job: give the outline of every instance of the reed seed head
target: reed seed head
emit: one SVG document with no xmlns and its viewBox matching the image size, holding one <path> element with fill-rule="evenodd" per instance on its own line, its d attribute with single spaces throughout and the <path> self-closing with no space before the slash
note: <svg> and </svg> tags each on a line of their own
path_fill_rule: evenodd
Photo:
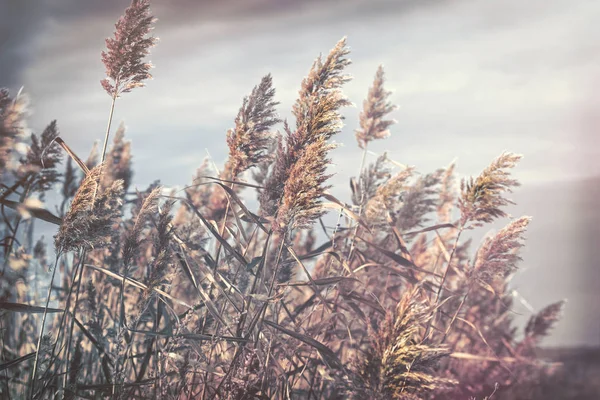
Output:
<svg viewBox="0 0 600 400">
<path fill-rule="evenodd" d="M 137 87 L 143 87 L 145 80 L 153 77 L 150 73 L 151 63 L 143 61 L 157 41 L 157 38 L 147 36 L 153 28 L 153 23 L 157 20 L 150 14 L 150 5 L 148 0 L 133 0 L 131 4 L 115 25 L 114 37 L 106 39 L 107 50 L 102 52 L 102 60 L 106 69 L 106 78 L 101 81 L 102 86 L 109 95 L 116 98 L 121 94 L 128 92 Z"/>
</svg>

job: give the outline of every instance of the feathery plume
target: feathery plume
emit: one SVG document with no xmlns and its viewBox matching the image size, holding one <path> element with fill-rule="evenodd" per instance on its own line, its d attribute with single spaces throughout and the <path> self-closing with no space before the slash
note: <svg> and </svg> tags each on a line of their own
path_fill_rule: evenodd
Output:
<svg viewBox="0 0 600 400">
<path fill-rule="evenodd" d="M 133 226 L 128 230 L 124 239 L 123 248 L 123 265 L 127 268 L 138 250 L 142 241 L 140 237 L 146 222 L 157 209 L 158 205 L 158 199 L 163 189 L 159 186 L 150 191 L 142 202 L 141 205 L 133 222 Z"/>
<path fill-rule="evenodd" d="M 397 227 L 403 232 L 408 231 L 423 226 L 428 220 L 427 215 L 431 213 L 435 210 L 436 203 L 437 187 L 440 181 L 440 177 L 443 171 L 439 170 L 435 172 L 419 177 L 416 182 L 400 195 L 400 206 L 393 218 Z"/>
<path fill-rule="evenodd" d="M 277 215 L 278 223 L 275 228 L 280 230 L 290 226 L 306 227 L 322 213 L 319 199 L 325 189 L 322 185 L 327 178 L 324 173 L 329 162 L 325 154 L 335 147 L 326 141 L 341 130 L 343 118 L 340 113 L 340 108 L 350 104 L 339 88 L 351 78 L 341 73 L 350 62 L 345 56 L 349 53 L 344 38 L 336 44 L 324 61 L 319 56 L 314 63 L 307 77 L 303 81 L 299 96 L 293 107 L 293 113 L 296 119 L 296 130 L 292 132 L 286 122 L 283 127 L 286 132 L 285 147 L 281 135 L 278 140 L 277 158 L 272 172 L 267 180 L 260 200 L 262 213 L 271 216 Z M 300 199 L 293 199 L 297 194 Z M 306 185 L 318 185 L 313 187 Z M 282 209 L 278 211 L 280 204 Z"/>
<path fill-rule="evenodd" d="M 475 277 L 489 283 L 494 277 L 505 277 L 515 272 L 517 268 L 517 264 L 521 259 L 518 253 L 519 249 L 523 246 L 523 235 L 531 221 L 531 217 L 522 217 L 513 221 L 500 231 L 493 237 L 488 237 L 477 253 L 474 265 L 473 272 Z"/>
<path fill-rule="evenodd" d="M 101 80 L 102 86 L 111 97 L 116 98 L 122 93 L 129 92 L 134 88 L 144 86 L 143 81 L 152 77 L 149 71 L 152 66 L 149 62 L 142 62 L 158 39 L 147 36 L 152 29 L 152 25 L 156 20 L 150 13 L 148 0 L 133 0 L 131 4 L 115 25 L 114 38 L 106 38 L 107 51 L 102 51 L 102 61 L 105 65 L 107 78 Z"/>
<path fill-rule="evenodd" d="M 13 99 L 10 96 L 8 89 L 2 88 L 0 91 L 0 171 L 13 170 L 16 166 L 13 157 L 13 153 L 16 145 L 19 139 L 26 132 L 25 117 L 27 113 L 27 108 L 29 103 L 28 98 L 20 93 Z"/>
<path fill-rule="evenodd" d="M 111 236 L 113 223 L 120 217 L 123 191 L 122 181 L 115 181 L 101 193 L 96 193 L 97 184 L 101 171 L 102 163 L 91 170 L 89 174 L 84 178 L 60 227 L 55 239 L 55 246 L 59 252 L 75 250 L 82 248 L 87 249 L 97 248 L 106 244 L 106 240 Z"/>
<path fill-rule="evenodd" d="M 405 294 L 392 312 L 388 312 L 383 321 L 377 324 L 377 328 L 370 331 L 371 343 L 364 358 L 358 365 L 357 370 L 359 378 L 352 389 L 352 399 L 417 399 L 424 398 L 427 394 L 455 383 L 454 381 L 436 376 L 435 369 L 438 361 L 450 352 L 444 347 L 432 347 L 421 342 L 419 334 L 432 316 L 432 310 L 425 306 L 417 298 L 417 290 Z"/>
<path fill-rule="evenodd" d="M 269 74 L 263 77 L 259 85 L 254 87 L 250 95 L 244 98 L 243 103 L 235 120 L 235 127 L 227 132 L 227 142 L 229 149 L 229 160 L 225 169 L 227 172 L 225 178 L 232 180 L 248 169 L 259 164 L 268 159 L 272 161 L 272 156 L 267 152 L 273 139 L 269 131 L 273 125 L 281 121 L 277 118 L 275 107 L 280 103 L 274 101 L 275 90 L 272 86 L 272 78 Z"/>
<path fill-rule="evenodd" d="M 363 170 L 358 180 L 354 177 L 351 181 L 352 195 L 352 202 L 357 206 L 361 206 L 361 199 L 363 206 L 376 195 L 378 188 L 384 184 L 391 176 L 391 170 L 386 166 L 387 156 L 387 152 L 378 157 L 376 161 Z"/>
<path fill-rule="evenodd" d="M 411 167 L 397 173 L 384 183 L 378 187 L 375 194 L 366 204 L 365 214 L 367 219 L 371 224 L 376 225 L 387 223 L 388 218 L 392 218 L 397 206 L 399 197 L 403 191 L 407 188 L 407 182 L 414 172 Z"/>
<path fill-rule="evenodd" d="M 465 226 L 469 222 L 474 222 L 473 227 L 477 227 L 490 222 L 499 217 L 504 217 L 508 215 L 500 208 L 510 204 L 515 204 L 502 196 L 504 192 L 511 192 L 513 187 L 519 186 L 519 182 L 511 177 L 509 169 L 513 169 L 523 156 L 506 152 L 497 157 L 476 179 L 463 180 L 461 183 L 461 197 L 459 201 L 459 208 L 461 212 L 461 226 Z"/>
<path fill-rule="evenodd" d="M 303 154 L 292 167 L 284 187 L 283 197 L 276 221 L 276 228 L 281 231 L 297 228 L 308 228 L 311 223 L 323 215 L 324 211 L 320 206 L 320 196 L 331 186 L 323 186 L 330 176 L 325 174 L 329 160 L 327 156 L 328 151 L 336 147 L 334 145 L 326 143 L 324 137 L 320 137 L 308 146 Z"/>
<path fill-rule="evenodd" d="M 370 141 L 388 137 L 390 133 L 388 128 L 396 122 L 392 119 L 386 120 L 385 116 L 397 108 L 387 100 L 392 93 L 384 89 L 384 73 L 383 66 L 379 65 L 374 80 L 373 85 L 369 90 L 367 99 L 363 101 L 363 110 L 360 114 L 359 119 L 360 129 L 356 129 L 356 138 L 359 146 L 362 150 L 367 146 Z"/>
<path fill-rule="evenodd" d="M 526 336 L 537 340 L 547 335 L 554 326 L 557 321 L 562 317 L 563 309 L 567 301 L 563 300 L 545 307 L 538 313 L 530 318 L 526 327 L 525 332 Z"/>
<path fill-rule="evenodd" d="M 126 192 L 130 185 L 132 179 L 133 173 L 131 166 L 131 141 L 124 141 L 125 133 L 125 127 L 122 122 L 115 133 L 112 147 L 107 156 L 105 161 L 106 169 L 102 174 L 102 187 L 108 187 L 114 180 L 122 180 L 123 184 L 124 192 Z"/>
<path fill-rule="evenodd" d="M 169 283 L 171 279 L 171 275 L 168 271 L 171 266 L 171 261 L 172 253 L 170 247 L 173 227 L 171 223 L 172 219 L 171 213 L 173 202 L 168 201 L 159 211 L 158 219 L 156 223 L 156 230 L 153 239 L 153 259 L 150 268 L 150 275 L 147 281 L 148 289 L 146 292 L 146 298 L 152 294 L 150 291 L 154 288 L 159 288 L 164 285 Z"/>
<path fill-rule="evenodd" d="M 60 175 L 55 168 L 60 162 L 62 155 L 60 145 L 54 141 L 59 135 L 56 120 L 53 120 L 44 130 L 39 138 L 34 134 L 31 135 L 31 143 L 26 158 L 23 162 L 25 164 L 34 171 L 39 172 L 39 176 L 34 187 L 42 191 L 48 190 L 53 184 L 57 182 Z"/>
<path fill-rule="evenodd" d="M 299 97 L 293 107 L 293 113 L 296 119 L 296 132 L 288 143 L 295 145 L 293 150 L 297 152 L 301 151 L 302 146 L 322 136 L 327 140 L 341 129 L 343 118 L 339 112 L 340 108 L 347 106 L 351 104 L 342 93 L 340 89 L 342 85 L 349 81 L 350 77 L 341 73 L 351 62 L 345 57 L 349 54 L 349 50 L 346 46 L 346 39 L 342 38 L 330 52 L 323 62 L 319 56 L 313 65 L 307 77 L 303 80 L 299 94 Z"/>
</svg>

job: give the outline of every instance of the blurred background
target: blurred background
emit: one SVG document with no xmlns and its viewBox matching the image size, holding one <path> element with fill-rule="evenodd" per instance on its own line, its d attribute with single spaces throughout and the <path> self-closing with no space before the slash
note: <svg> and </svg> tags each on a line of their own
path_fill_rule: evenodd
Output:
<svg viewBox="0 0 600 400">
<path fill-rule="evenodd" d="M 518 295 L 515 311 L 526 320 L 532 311 L 564 298 L 568 299 L 564 317 L 544 345 L 566 347 L 600 346 L 600 117 L 600 31 L 597 27 L 600 2 L 589 0 L 478 1 L 474 0 L 199 0 L 153 0 L 152 11 L 158 18 L 154 35 L 161 39 L 151 54 L 154 80 L 117 101 L 114 122 L 124 121 L 134 152 L 134 186 L 142 189 L 158 178 L 167 187 L 183 187 L 209 152 L 218 166 L 226 159 L 225 132 L 232 124 L 243 97 L 268 73 L 272 73 L 281 117 L 289 118 L 302 79 L 319 53 L 327 53 L 342 36 L 347 36 L 353 62 L 349 70 L 354 78 L 344 91 L 357 107 L 345 109 L 346 128 L 335 140 L 344 145 L 333 152 L 334 195 L 349 201 L 349 178 L 358 174 L 361 152 L 353 138 L 360 109 L 378 65 L 383 63 L 393 102 L 398 105 L 391 137 L 370 147 L 376 154 L 386 151 L 392 159 L 428 173 L 455 160 L 460 176 L 476 175 L 504 150 L 526 155 L 514 174 L 524 184 L 512 197 L 517 204 L 508 210 L 515 216 L 533 216 L 521 268 L 513 282 Z M 62 137 L 83 159 L 103 136 L 111 100 L 98 83 L 105 73 L 99 56 L 129 0 L 0 0 L 0 86 L 27 93 L 33 102 L 29 128 L 39 133 L 52 120 L 57 118 Z M 490 227 L 476 235 L 475 246 Z"/>
</svg>

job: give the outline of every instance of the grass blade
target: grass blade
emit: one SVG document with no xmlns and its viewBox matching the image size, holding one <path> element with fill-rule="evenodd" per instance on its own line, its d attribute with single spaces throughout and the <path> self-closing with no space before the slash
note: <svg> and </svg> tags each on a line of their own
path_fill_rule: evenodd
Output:
<svg viewBox="0 0 600 400">
<path fill-rule="evenodd" d="M 37 352 L 32 352 L 28 354 L 13 360 L 7 362 L 2 364 L 0 364 L 0 371 L 2 371 L 18 364 L 22 362 L 26 361 L 35 357 L 36 353 Z"/>
<path fill-rule="evenodd" d="M 0 302 L 0 310 L 5 310 L 13 312 L 26 313 L 32 314 L 37 313 L 45 313 L 43 312 L 52 313 L 57 313 L 65 311 L 61 309 L 51 308 L 47 308 L 38 306 L 34 306 L 18 303 Z"/>
</svg>

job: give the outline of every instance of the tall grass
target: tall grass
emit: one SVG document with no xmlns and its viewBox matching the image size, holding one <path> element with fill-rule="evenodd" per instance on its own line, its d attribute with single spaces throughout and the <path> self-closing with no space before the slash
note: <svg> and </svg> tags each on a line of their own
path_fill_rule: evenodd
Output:
<svg viewBox="0 0 600 400">
<path fill-rule="evenodd" d="M 276 94 L 269 74 L 244 98 L 233 126 L 225 135 L 230 157 L 217 174 L 206 162 L 183 192 L 170 192 L 157 183 L 142 191 L 128 192 L 132 179 L 131 147 L 121 125 L 107 153 L 114 106 L 120 95 L 138 87 L 150 76 L 146 56 L 156 40 L 148 36 L 154 20 L 146 0 L 134 0 L 121 19 L 102 56 L 108 74 L 102 85 L 111 98 L 111 110 L 102 152 L 84 162 L 62 141 L 56 120 L 39 136 L 24 137 L 26 116 L 24 97 L 0 91 L 0 153 L 3 268 L 0 283 L 0 394 L 2 398 L 162 398 L 183 399 L 350 398 L 363 399 L 536 398 L 540 382 L 552 378 L 556 367 L 536 358 L 536 347 L 559 317 L 564 303 L 553 304 L 532 317 L 524 331 L 514 324 L 509 280 L 519 267 L 519 254 L 530 218 L 508 219 L 506 227 L 472 251 L 462 232 L 506 218 L 507 195 L 519 184 L 511 175 L 521 156 L 504 152 L 478 175 L 457 185 L 454 165 L 423 175 L 382 155 L 367 165 L 367 143 L 393 135 L 392 105 L 381 66 L 364 102 L 356 137 L 363 154 L 360 175 L 351 181 L 352 197 L 347 203 L 332 196 L 328 168 L 333 136 L 342 131 L 342 108 L 350 104 L 343 92 L 349 60 L 345 39 L 340 40 L 324 58 L 316 58 L 303 82 L 293 109 L 294 122 L 285 121 L 279 133 Z M 53 262 L 47 259 L 47 243 L 33 241 L 35 219 L 56 225 Z M 54 213 L 43 203 L 46 192 L 60 187 L 61 200 Z M 328 209 L 340 214 L 340 224 L 332 232 L 321 220 Z M 259 210 L 249 210 L 245 198 L 257 197 Z M 15 151 L 21 143 L 29 146 L 25 157 Z M 64 173 L 57 171 L 65 153 Z"/>
</svg>

